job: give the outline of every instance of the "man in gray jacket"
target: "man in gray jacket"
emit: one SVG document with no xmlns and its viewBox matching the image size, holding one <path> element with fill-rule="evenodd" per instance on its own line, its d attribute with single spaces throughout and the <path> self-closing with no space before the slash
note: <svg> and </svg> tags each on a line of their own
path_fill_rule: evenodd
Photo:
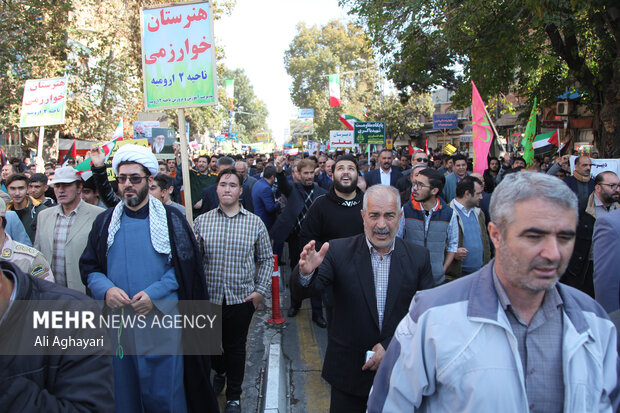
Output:
<svg viewBox="0 0 620 413">
<path fill-rule="evenodd" d="M 567 265 L 574 244 L 577 222 L 577 197 L 556 178 L 538 173 L 522 172 L 507 175 L 494 191 L 491 203 L 490 237 L 496 248 L 496 258 L 477 272 L 435 289 L 419 292 L 412 302 L 409 312 L 399 324 L 375 378 L 368 402 L 368 412 L 397 412 L 402 411 L 453 412 L 611 412 L 618 408 L 616 330 L 604 311 L 594 300 L 573 288 L 557 282 Z"/>
</svg>

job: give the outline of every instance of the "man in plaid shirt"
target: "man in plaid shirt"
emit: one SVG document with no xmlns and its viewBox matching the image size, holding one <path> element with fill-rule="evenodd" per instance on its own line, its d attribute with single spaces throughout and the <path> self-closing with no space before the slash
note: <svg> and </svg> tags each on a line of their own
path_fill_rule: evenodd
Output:
<svg viewBox="0 0 620 413">
<path fill-rule="evenodd" d="M 265 296 L 269 293 L 274 262 L 270 240 L 266 227 L 260 218 L 244 209 L 238 201 L 242 191 L 242 176 L 233 168 L 222 170 L 218 175 L 217 182 L 218 207 L 198 217 L 194 223 L 194 230 L 202 253 L 207 285 L 212 302 L 222 305 L 222 328 L 223 354 L 212 358 L 213 367 L 217 373 L 214 382 L 214 390 L 219 393 L 227 380 L 226 400 L 226 413 L 240 412 L 240 396 L 244 373 L 247 335 L 252 316 Z"/>
</svg>

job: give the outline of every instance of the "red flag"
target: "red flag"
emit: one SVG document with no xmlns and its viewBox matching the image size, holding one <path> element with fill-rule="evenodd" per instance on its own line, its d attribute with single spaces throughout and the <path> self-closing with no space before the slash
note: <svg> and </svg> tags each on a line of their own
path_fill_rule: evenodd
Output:
<svg viewBox="0 0 620 413">
<path fill-rule="evenodd" d="M 472 82 L 472 123 L 473 137 L 472 141 L 474 152 L 474 166 L 473 171 L 483 173 L 488 167 L 487 157 L 494 135 L 490 125 L 490 121 L 486 117 L 485 105 L 473 81 Z"/>
<path fill-rule="evenodd" d="M 408 150 L 409 154 L 409 156 L 413 155 L 414 151 L 413 147 L 409 144 Z"/>
<path fill-rule="evenodd" d="M 4 148 L 0 148 L 0 166 L 8 163 L 8 158 L 5 153 L 3 149 Z"/>
</svg>

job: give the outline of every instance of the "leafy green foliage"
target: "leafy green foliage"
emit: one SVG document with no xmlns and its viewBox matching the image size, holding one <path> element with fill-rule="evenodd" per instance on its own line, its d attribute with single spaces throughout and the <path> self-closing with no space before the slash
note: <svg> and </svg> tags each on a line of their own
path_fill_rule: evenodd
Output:
<svg viewBox="0 0 620 413">
<path fill-rule="evenodd" d="M 125 135 L 131 135 L 131 123 L 143 108 L 140 24 L 140 7 L 168 3 L 170 0 L 82 0 L 78 2 L 69 0 L 3 0 L 0 10 L 0 74 L 2 81 L 0 92 L 0 129 L 13 130 L 18 128 L 24 83 L 26 79 L 69 76 L 66 124 L 45 128 L 51 133 L 58 129 L 65 135 L 86 139 L 109 139 L 121 116 L 125 120 Z M 186 117 L 196 132 L 203 133 L 209 128 L 222 122 L 226 112 L 220 108 L 186 108 Z M 220 0 L 214 6 L 215 19 L 233 9 L 235 0 Z M 176 123 L 176 111 L 169 111 L 170 118 Z M 226 69 L 220 64 L 217 73 L 221 73 Z M 223 51 L 215 50 L 221 58 Z"/>
<path fill-rule="evenodd" d="M 369 120 L 386 121 L 390 136 L 399 136 L 419 127 L 418 119 L 420 111 L 424 111 L 415 98 L 410 105 L 403 106 L 397 99 L 391 97 L 381 98 L 380 84 L 381 80 L 374 57 L 374 51 L 367 37 L 359 26 L 333 21 L 322 27 L 314 26 L 310 27 L 302 23 L 298 25 L 296 35 L 285 54 L 285 65 L 287 72 L 292 78 L 291 96 L 294 104 L 300 108 L 314 108 L 314 117 L 315 137 L 324 142 L 329 138 L 329 130 L 339 130 L 344 128 L 338 119 L 344 113 L 355 116 L 363 120 L 363 107 L 368 108 L 370 113 Z M 332 108 L 329 103 L 328 74 L 340 73 L 341 106 Z"/>
<path fill-rule="evenodd" d="M 520 95 L 529 98 L 528 107 L 535 96 L 545 105 L 556 103 L 558 94 L 578 88 L 585 95 L 581 102 L 589 105 L 594 114 L 599 148 L 605 152 L 620 155 L 620 118 L 619 110 L 620 73 L 620 7 L 615 0 L 591 0 L 581 1 L 559 0 L 395 0 L 388 2 L 376 0 L 341 0 L 342 4 L 348 5 L 366 28 L 374 46 L 386 57 L 385 68 L 405 99 L 413 92 L 429 90 L 436 85 L 457 91 L 452 101 L 455 107 L 462 108 L 471 103 L 471 87 L 468 80 L 475 80 L 483 99 L 505 94 L 514 87 Z"/>
</svg>

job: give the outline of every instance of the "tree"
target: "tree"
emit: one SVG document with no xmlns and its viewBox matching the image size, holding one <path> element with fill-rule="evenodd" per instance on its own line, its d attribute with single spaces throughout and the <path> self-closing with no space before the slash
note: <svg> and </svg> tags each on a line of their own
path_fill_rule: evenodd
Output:
<svg viewBox="0 0 620 413">
<path fill-rule="evenodd" d="M 142 93 L 142 69 L 140 31 L 140 7 L 171 2 L 164 0 L 110 0 L 103 2 L 96 0 L 3 0 L 0 15 L 0 74 L 2 81 L 0 92 L 0 130 L 17 130 L 19 123 L 19 116 L 25 79 L 69 76 L 68 93 L 65 124 L 46 128 L 52 135 L 57 129 L 65 135 L 87 139 L 109 139 L 121 116 L 125 119 L 126 133 L 130 134 L 131 122 L 144 107 Z M 186 110 L 186 116 L 196 125 L 203 127 L 221 122 L 219 111 L 213 108 L 192 108 Z M 233 8 L 235 0 L 220 0 L 214 6 L 214 19 Z M 37 146 L 32 136 L 28 146 Z M 218 65 L 218 71 L 223 70 L 223 66 Z M 222 56 L 221 49 L 216 52 Z"/>
<path fill-rule="evenodd" d="M 568 90 L 578 89 L 582 96 L 581 102 L 589 106 L 594 115 L 595 143 L 606 156 L 620 157 L 620 7 L 615 0 L 586 1 L 552 0 L 530 1 L 525 0 L 503 1 L 464 0 L 415 0 L 386 2 L 375 0 L 341 0 L 342 4 L 351 5 L 351 12 L 357 14 L 367 30 L 372 42 L 386 58 L 385 68 L 405 99 L 413 91 L 426 91 L 435 86 L 443 86 L 456 91 L 453 101 L 454 107 L 465 107 L 471 103 L 471 91 L 470 78 L 474 80 L 483 98 L 494 97 L 514 87 L 521 96 L 536 97 L 545 104 L 555 104 L 558 95 Z"/>
<path fill-rule="evenodd" d="M 429 98 L 417 94 L 409 104 L 404 105 L 392 96 L 388 96 L 380 90 L 379 86 L 382 81 L 375 62 L 373 50 L 367 37 L 359 26 L 333 21 L 322 27 L 309 27 L 302 23 L 297 26 L 298 31 L 285 55 L 285 65 L 288 73 L 293 79 L 291 97 L 296 106 L 303 108 L 314 108 L 314 123 L 315 135 L 320 140 L 325 141 L 329 139 L 329 131 L 343 129 L 338 117 L 345 113 L 363 119 L 364 107 L 369 111 L 368 120 L 386 121 L 387 135 L 395 139 L 414 131 L 423 125 L 418 121 L 421 114 L 431 115 L 432 111 Z M 341 107 L 329 107 L 328 74 L 340 73 L 341 93 Z"/>
<path fill-rule="evenodd" d="M 376 100 L 371 103 L 369 107 L 369 120 L 386 121 L 386 130 L 387 136 L 395 140 L 399 137 L 406 137 L 411 133 L 420 129 L 424 126 L 420 116 L 431 117 L 434 109 L 430 95 L 426 94 L 420 94 L 413 98 L 409 99 L 404 105 L 396 96 L 388 96 L 381 100 Z"/>
<path fill-rule="evenodd" d="M 292 78 L 291 97 L 294 104 L 300 108 L 314 108 L 314 122 L 315 136 L 324 141 L 329 138 L 329 131 L 343 128 L 338 119 L 344 112 L 361 118 L 364 106 L 378 98 L 377 83 L 379 78 L 373 56 L 373 51 L 367 38 L 361 28 L 352 24 L 345 25 L 335 20 L 323 27 L 309 27 L 302 23 L 297 25 L 297 33 L 285 54 L 285 65 L 287 72 Z M 329 107 L 328 74 L 341 73 L 341 97 L 342 107 Z"/>
<path fill-rule="evenodd" d="M 228 70 L 224 73 L 224 77 L 220 79 L 222 90 L 225 77 L 234 79 L 234 106 L 235 112 L 233 126 L 233 131 L 239 134 L 240 140 L 247 143 L 252 142 L 256 142 L 256 134 L 260 132 L 267 132 L 268 130 L 266 119 L 268 115 L 268 111 L 265 103 L 257 98 L 249 79 L 242 68 L 233 70 Z"/>
</svg>

